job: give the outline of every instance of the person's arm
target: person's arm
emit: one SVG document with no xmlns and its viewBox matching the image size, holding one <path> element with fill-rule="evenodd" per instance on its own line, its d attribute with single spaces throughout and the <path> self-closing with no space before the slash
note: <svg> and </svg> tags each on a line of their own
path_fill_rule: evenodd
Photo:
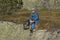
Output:
<svg viewBox="0 0 60 40">
<path fill-rule="evenodd" d="M 33 14 L 31 14 L 29 18 L 30 22 L 30 24 L 34 22 L 33 18 Z"/>
<path fill-rule="evenodd" d="M 37 14 L 36 16 L 35 14 L 35 20 L 39 19 L 38 18 Z"/>
<path fill-rule="evenodd" d="M 37 13 L 35 14 L 34 15 L 34 21 L 38 21 L 39 19 L 39 17 Z"/>
</svg>

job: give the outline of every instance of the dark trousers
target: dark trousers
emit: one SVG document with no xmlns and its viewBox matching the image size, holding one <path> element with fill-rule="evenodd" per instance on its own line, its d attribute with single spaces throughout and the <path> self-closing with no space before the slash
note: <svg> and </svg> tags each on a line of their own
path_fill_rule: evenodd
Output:
<svg viewBox="0 0 60 40">
<path fill-rule="evenodd" d="M 34 21 L 31 25 L 31 26 L 32 31 L 35 27 L 35 23 Z M 30 21 L 28 20 L 25 22 L 28 27 L 30 25 Z"/>
</svg>

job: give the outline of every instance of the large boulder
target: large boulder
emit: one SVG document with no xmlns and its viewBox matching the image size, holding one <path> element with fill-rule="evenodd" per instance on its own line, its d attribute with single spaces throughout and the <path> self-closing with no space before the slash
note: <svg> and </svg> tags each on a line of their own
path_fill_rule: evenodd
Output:
<svg viewBox="0 0 60 40">
<path fill-rule="evenodd" d="M 37 30 L 35 33 L 34 31 L 32 35 L 31 36 L 29 30 L 23 30 L 23 25 L 21 24 L 17 24 L 12 22 L 4 21 L 0 21 L 0 40 L 60 40 L 60 29 L 59 29 L 55 31 L 47 31 L 46 29 L 42 30 Z"/>
</svg>

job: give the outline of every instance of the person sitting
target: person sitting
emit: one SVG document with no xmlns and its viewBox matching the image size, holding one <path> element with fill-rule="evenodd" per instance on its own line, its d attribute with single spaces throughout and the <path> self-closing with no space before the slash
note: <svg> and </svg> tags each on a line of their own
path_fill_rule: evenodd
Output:
<svg viewBox="0 0 60 40">
<path fill-rule="evenodd" d="M 26 23 L 28 27 L 31 23 L 31 28 L 30 30 L 32 33 L 35 28 L 35 24 L 38 24 L 39 20 L 39 16 L 35 9 L 36 8 L 32 8 L 32 12 L 29 18 L 26 22 Z"/>
</svg>

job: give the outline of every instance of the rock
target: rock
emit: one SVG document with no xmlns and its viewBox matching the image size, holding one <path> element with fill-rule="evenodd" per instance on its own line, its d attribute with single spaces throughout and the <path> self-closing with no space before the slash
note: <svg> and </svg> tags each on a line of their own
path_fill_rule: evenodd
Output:
<svg viewBox="0 0 60 40">
<path fill-rule="evenodd" d="M 18 24 L 11 22 L 5 21 L 4 20 L 2 24 L 0 20 L 0 40 L 60 40 L 60 29 L 55 31 L 47 31 L 46 29 L 42 30 L 36 30 L 38 31 L 34 32 L 33 33 L 30 37 L 30 31 L 29 30 L 25 30 L 23 29 L 23 25 L 22 24 Z"/>
</svg>

